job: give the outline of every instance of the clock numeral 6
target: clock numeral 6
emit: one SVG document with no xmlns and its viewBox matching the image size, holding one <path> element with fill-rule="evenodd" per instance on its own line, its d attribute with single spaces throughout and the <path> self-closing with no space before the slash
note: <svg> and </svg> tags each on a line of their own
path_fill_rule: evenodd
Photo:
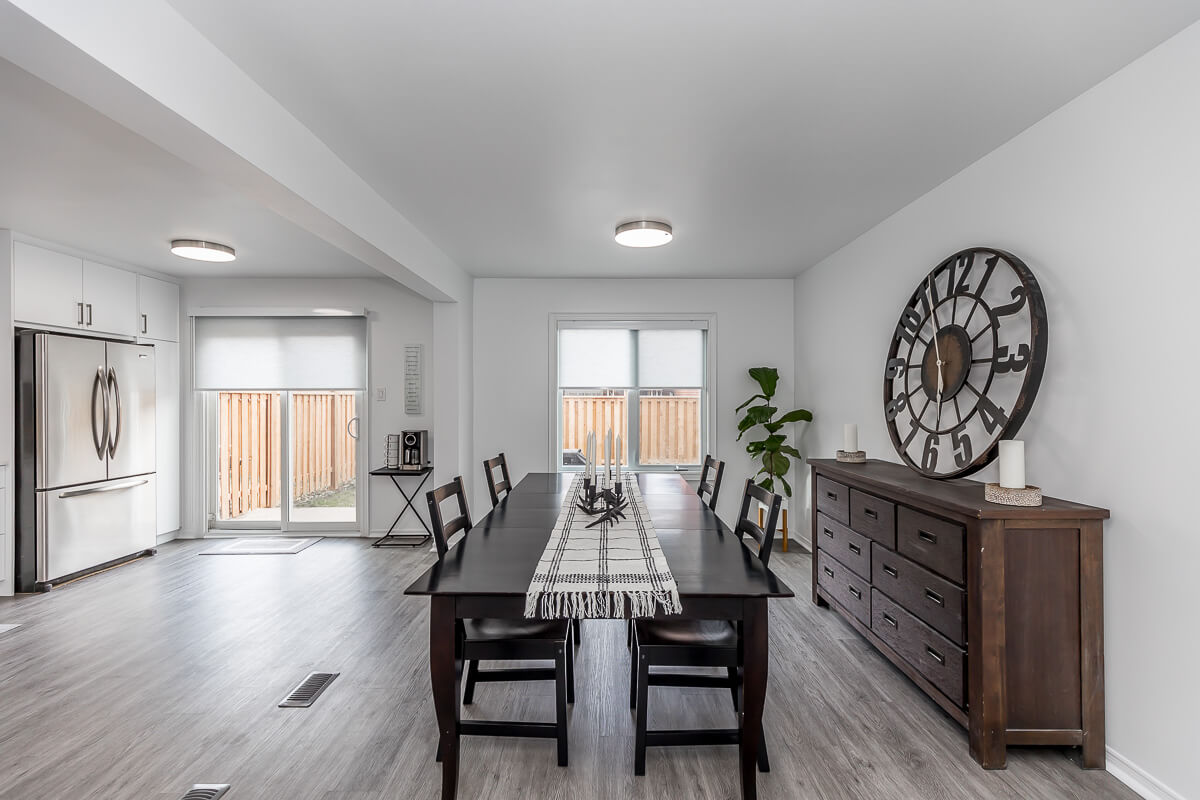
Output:
<svg viewBox="0 0 1200 800">
<path fill-rule="evenodd" d="M 886 407 L 885 411 L 886 421 L 894 421 L 898 415 L 907 405 L 907 394 L 902 392 L 893 399 Z"/>
<path fill-rule="evenodd" d="M 1009 419 L 1004 409 L 995 405 L 986 395 L 982 395 L 978 401 L 978 408 L 981 420 L 988 433 L 991 434 L 1008 423 Z"/>
<path fill-rule="evenodd" d="M 926 472 L 930 473 L 934 471 L 937 463 L 939 438 L 937 434 L 932 433 L 927 436 L 924 451 L 922 457 L 922 469 Z"/>
<path fill-rule="evenodd" d="M 885 378 L 890 380 L 900 377 L 906 372 L 907 368 L 906 360 L 902 358 L 894 358 L 887 361 L 885 368 Z"/>
<path fill-rule="evenodd" d="M 1028 344 L 1022 343 L 1017 346 L 1017 350 L 1015 354 L 1010 353 L 1010 347 L 1006 345 L 998 347 L 994 361 L 994 368 L 996 373 L 1022 372 L 1029 366 L 1031 359 L 1031 352 Z"/>
<path fill-rule="evenodd" d="M 961 426 L 951 431 L 951 438 L 952 444 L 955 450 L 955 462 L 957 467 L 961 468 L 965 467 L 971 463 L 973 456 L 972 444 L 969 435 L 966 431 L 965 426 Z"/>
</svg>

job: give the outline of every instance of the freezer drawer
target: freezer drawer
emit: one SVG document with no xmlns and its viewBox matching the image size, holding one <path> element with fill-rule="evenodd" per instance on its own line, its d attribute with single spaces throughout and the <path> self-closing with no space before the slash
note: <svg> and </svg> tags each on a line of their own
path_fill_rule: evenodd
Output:
<svg viewBox="0 0 1200 800">
<path fill-rule="evenodd" d="M 47 582 L 152 548 L 156 545 L 155 505 L 156 499 L 155 475 L 149 474 L 64 489 L 37 492 L 38 513 L 37 581 Z"/>
</svg>

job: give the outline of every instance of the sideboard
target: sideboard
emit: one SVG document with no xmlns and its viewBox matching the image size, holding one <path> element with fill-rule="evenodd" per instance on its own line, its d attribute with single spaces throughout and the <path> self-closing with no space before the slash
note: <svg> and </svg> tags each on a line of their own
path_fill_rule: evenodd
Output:
<svg viewBox="0 0 1200 800">
<path fill-rule="evenodd" d="M 967 729 L 971 755 L 986 769 L 1004 768 L 1008 745 L 1080 746 L 1084 768 L 1105 767 L 1102 558 L 1104 509 L 1047 497 L 1039 508 L 998 505 L 983 500 L 983 483 L 963 479 L 939 481 L 922 477 L 902 465 L 873 460 L 858 464 L 811 459 L 813 603 L 833 609 L 952 717 Z"/>
</svg>

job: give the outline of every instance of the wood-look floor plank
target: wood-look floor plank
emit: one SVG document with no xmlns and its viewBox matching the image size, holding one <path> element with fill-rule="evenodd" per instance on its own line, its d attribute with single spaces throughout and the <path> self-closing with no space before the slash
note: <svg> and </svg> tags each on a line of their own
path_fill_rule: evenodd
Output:
<svg viewBox="0 0 1200 800">
<path fill-rule="evenodd" d="M 427 658 L 428 600 L 403 596 L 404 589 L 433 559 L 424 549 L 371 549 L 366 541 L 327 539 L 298 554 L 197 557 L 205 542 L 177 542 L 162 547 L 159 555 L 42 595 L 0 600 L 0 620 L 23 623 L 0 637 L 0 800 L 48 800 L 62 798 L 177 798 L 194 783 L 232 783 L 228 800 L 364 800 L 435 796 L 440 782 Z M 760 797 L 874 800 L 882 797 L 1119 800 L 1137 797 L 1106 773 L 1080 770 L 1061 750 L 1011 749 L 1008 770 L 986 773 L 969 758 L 965 732 L 835 615 L 808 602 L 810 558 L 795 548 L 771 562 L 799 597 L 770 604 L 771 660 L 765 723 L 773 770 L 759 780 Z M 570 768 L 557 768 L 553 741 L 465 738 L 459 796 L 487 800 L 661 800 L 668 797 L 729 798 L 738 795 L 737 753 L 733 747 L 651 748 L 645 777 L 633 777 L 633 726 L 628 704 L 629 658 L 622 621 L 587 621 L 576 667 L 576 702 L 570 713 Z M 732 726 L 734 719 L 727 690 L 651 688 L 649 717 L 652 727 Z M 482 684 L 462 717 L 552 720 L 555 707 L 551 684 Z M 316 670 L 342 673 L 311 709 L 279 709 L 275 705 L 302 677 Z"/>
</svg>

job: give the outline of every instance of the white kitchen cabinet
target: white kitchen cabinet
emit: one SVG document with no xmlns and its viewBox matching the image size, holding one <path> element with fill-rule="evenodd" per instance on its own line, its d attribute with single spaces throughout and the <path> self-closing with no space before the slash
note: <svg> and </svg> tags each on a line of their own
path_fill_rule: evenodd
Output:
<svg viewBox="0 0 1200 800">
<path fill-rule="evenodd" d="M 140 340 L 141 342 L 154 345 L 156 377 L 156 447 L 157 535 L 175 532 L 181 527 L 180 394 L 180 367 L 178 342 Z"/>
<path fill-rule="evenodd" d="M 138 322 L 138 335 L 156 340 L 177 342 L 179 338 L 179 288 L 177 284 L 142 275 L 137 276 L 139 313 Z"/>
<path fill-rule="evenodd" d="M 131 336 L 137 334 L 137 275 L 129 271 L 89 261 L 83 260 L 83 272 L 84 330 Z"/>
<path fill-rule="evenodd" d="M 50 325 L 65 328 L 82 328 L 84 320 L 83 277 L 83 259 L 18 241 L 13 243 L 14 285 L 14 318 L 15 322 L 39 325 Z"/>
</svg>

